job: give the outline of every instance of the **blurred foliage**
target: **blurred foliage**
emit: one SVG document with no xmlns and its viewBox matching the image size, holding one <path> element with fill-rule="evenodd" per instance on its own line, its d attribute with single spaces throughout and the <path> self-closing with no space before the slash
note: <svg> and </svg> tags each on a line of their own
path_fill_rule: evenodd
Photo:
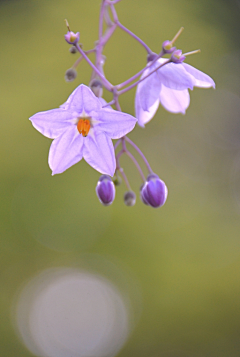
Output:
<svg viewBox="0 0 240 357">
<path fill-rule="evenodd" d="M 169 114 L 160 107 L 155 117 L 144 130 L 138 127 L 129 135 L 141 148 L 155 171 L 168 185 L 169 197 L 164 207 L 155 210 L 143 205 L 139 198 L 135 207 L 125 207 L 122 200 L 125 189 L 123 185 L 118 189 L 115 203 L 108 208 L 100 206 L 94 189 L 100 175 L 83 161 L 61 175 L 52 176 L 47 163 L 48 152 L 51 141 L 32 128 L 28 118 L 36 112 L 58 107 L 79 83 L 88 84 L 91 72 L 86 63 L 80 63 L 76 82 L 64 83 L 64 74 L 78 56 L 68 53 L 69 46 L 64 42 L 65 25 L 63 20 L 67 18 L 73 31 L 80 31 L 84 49 L 91 49 L 97 37 L 99 1 L 21 0 L 0 2 L 1 56 L 0 78 L 1 132 L 1 167 L 0 316 L 0 357 L 31 356 L 16 336 L 11 319 L 11 308 L 16 295 L 23 283 L 45 268 L 78 265 L 83 254 L 96 254 L 106 258 L 118 265 L 120 261 L 134 277 L 142 293 L 142 315 L 120 356 L 158 357 L 238 357 L 240 353 L 240 287 L 239 283 L 240 273 L 240 100 L 239 61 L 240 1 L 199 0 L 191 1 L 124 0 L 116 6 L 121 22 L 145 41 L 157 53 L 165 39 L 171 39 L 182 25 L 186 28 L 176 44 L 185 52 L 201 48 L 201 54 L 189 57 L 189 63 L 212 76 L 216 82 L 216 91 L 195 89 L 191 94 L 191 104 L 185 116 Z M 123 81 L 145 65 L 146 54 L 140 46 L 119 29 L 106 48 L 106 74 L 114 84 Z M 123 157 L 122 163 L 135 191 L 139 191 L 140 179 L 128 159 Z M 134 91 L 121 98 L 122 109 L 134 115 Z"/>
</svg>

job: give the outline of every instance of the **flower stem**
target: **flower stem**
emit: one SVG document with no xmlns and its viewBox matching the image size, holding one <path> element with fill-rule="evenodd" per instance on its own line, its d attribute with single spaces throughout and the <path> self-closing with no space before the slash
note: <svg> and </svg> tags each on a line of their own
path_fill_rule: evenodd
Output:
<svg viewBox="0 0 240 357">
<path fill-rule="evenodd" d="M 118 95 L 120 95 L 135 87 L 137 85 L 151 75 L 159 69 L 168 63 L 172 61 L 169 59 L 164 63 L 163 63 L 157 67 L 151 72 L 149 73 L 144 77 L 140 79 L 139 80 L 128 87 L 118 92 Z"/>
<path fill-rule="evenodd" d="M 105 45 L 111 37 L 116 29 L 117 25 L 115 24 L 112 25 L 107 29 L 103 37 L 102 38 L 102 42 L 101 44 L 103 48 Z"/>
<path fill-rule="evenodd" d="M 149 173 L 153 173 L 153 172 L 150 165 L 147 160 L 143 153 L 142 152 L 135 143 L 130 140 L 127 136 L 125 136 L 125 140 L 136 150 L 143 160 L 149 172 Z"/>
<path fill-rule="evenodd" d="M 120 28 L 127 33 L 137 41 L 145 48 L 149 55 L 150 54 L 152 53 L 151 49 L 147 46 L 145 42 L 143 41 L 136 35 L 119 22 L 117 14 L 115 9 L 113 5 L 114 5 L 115 2 L 110 1 L 108 2 L 107 2 L 110 6 L 112 13 L 115 24 Z"/>
<path fill-rule="evenodd" d="M 118 139 L 114 146 L 114 149 L 115 151 L 121 142 L 121 139 Z"/>
<path fill-rule="evenodd" d="M 75 45 L 77 49 L 82 56 L 88 63 L 96 73 L 102 80 L 105 87 L 110 91 L 112 90 L 113 86 L 105 77 L 97 68 L 88 58 L 86 54 L 84 52 L 77 43 L 76 45 Z"/>
<path fill-rule="evenodd" d="M 145 180 L 145 177 L 142 171 L 140 166 L 134 156 L 127 150 L 126 153 L 127 156 L 132 160 L 138 171 L 140 175 L 143 182 L 144 184 Z"/>
<path fill-rule="evenodd" d="M 152 52 L 151 50 L 144 41 L 143 41 L 136 35 L 124 26 L 117 20 L 116 25 L 117 23 L 117 26 L 127 33 L 142 45 L 146 50 L 148 54 L 151 54 Z"/>
<path fill-rule="evenodd" d="M 162 51 L 158 54 L 160 55 L 156 55 L 156 58 L 152 61 L 148 63 L 146 67 L 145 67 L 133 76 L 124 82 L 121 82 L 123 83 L 117 85 L 116 88 L 119 89 L 120 89 L 127 85 L 139 77 L 146 69 L 150 67 L 160 58 L 164 55 L 164 52 Z"/>
<path fill-rule="evenodd" d="M 83 58 L 83 56 L 80 56 L 73 65 L 72 68 L 76 68 Z M 96 51 L 95 50 L 95 49 L 91 49 L 93 50 L 83 51 L 86 53 L 84 54 L 88 54 Z"/>
<path fill-rule="evenodd" d="M 119 161 L 119 159 L 124 152 L 124 150 L 122 150 L 117 154 L 116 159 L 116 171 L 119 171 L 129 191 L 131 191 L 131 187 L 128 180 L 126 175 L 125 175 L 124 171 L 121 167 Z"/>
<path fill-rule="evenodd" d="M 105 0 L 102 0 L 100 11 L 99 18 L 99 25 L 98 34 L 99 40 L 102 36 L 103 30 L 103 21 L 104 15 L 105 5 L 106 7 L 105 3 Z"/>
<path fill-rule="evenodd" d="M 115 87 L 114 87 L 112 91 L 113 92 L 114 102 L 115 105 L 117 110 L 120 111 L 121 111 L 121 109 L 118 98 L 118 93 Z"/>
<path fill-rule="evenodd" d="M 143 182 L 145 182 L 145 177 L 140 166 L 135 158 L 129 151 L 126 146 L 126 142 L 124 141 L 128 138 L 125 136 L 118 140 L 114 147 L 115 151 L 116 149 L 121 142 L 122 144 L 122 149 L 116 157 L 116 162 L 117 160 L 119 161 L 120 156 L 121 156 L 125 153 L 132 161 L 136 167 L 140 175 Z"/>
</svg>

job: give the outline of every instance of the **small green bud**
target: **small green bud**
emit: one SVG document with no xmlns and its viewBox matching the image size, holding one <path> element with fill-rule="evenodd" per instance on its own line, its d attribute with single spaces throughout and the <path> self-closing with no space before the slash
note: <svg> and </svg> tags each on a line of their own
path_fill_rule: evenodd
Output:
<svg viewBox="0 0 240 357">
<path fill-rule="evenodd" d="M 91 81 L 89 87 L 90 85 L 91 90 L 92 90 L 96 97 L 101 98 L 102 96 L 103 90 L 102 88 L 103 86 L 101 81 L 97 79 L 95 79 Z"/>
<path fill-rule="evenodd" d="M 133 191 L 129 191 L 125 193 L 124 196 L 124 202 L 126 206 L 131 206 L 135 205 L 136 201 L 136 196 L 134 192 Z"/>
<path fill-rule="evenodd" d="M 69 52 L 73 54 L 74 54 L 78 52 L 75 46 L 71 46 L 69 49 Z"/>
<path fill-rule="evenodd" d="M 115 186 L 120 186 L 122 182 L 122 180 L 120 176 L 114 176 L 113 178 L 113 182 Z"/>
</svg>

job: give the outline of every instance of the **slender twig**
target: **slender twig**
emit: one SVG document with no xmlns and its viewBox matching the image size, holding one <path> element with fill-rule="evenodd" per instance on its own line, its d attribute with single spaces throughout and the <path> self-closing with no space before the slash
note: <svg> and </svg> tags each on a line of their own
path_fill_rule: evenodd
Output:
<svg viewBox="0 0 240 357">
<path fill-rule="evenodd" d="M 147 69 L 157 62 L 157 60 L 161 58 L 164 54 L 164 53 L 165 52 L 161 51 L 158 56 L 157 54 L 153 61 L 149 62 L 145 67 L 133 76 L 124 82 L 121 82 L 123 83 L 117 85 L 116 87 L 118 90 L 122 88 L 130 83 L 136 79 Z"/>
<path fill-rule="evenodd" d="M 143 182 L 145 182 L 145 177 L 140 166 L 134 156 L 127 150 L 126 152 L 125 152 L 128 157 L 132 160 L 138 171 L 141 177 Z"/>
<path fill-rule="evenodd" d="M 83 57 L 81 56 L 80 56 L 73 65 L 72 68 L 76 68 L 81 61 L 82 61 Z"/>
<path fill-rule="evenodd" d="M 142 152 L 135 143 L 130 140 L 127 136 L 125 136 L 125 140 L 136 150 L 143 160 L 145 164 L 146 165 L 149 172 L 149 173 L 153 173 L 153 172 L 150 165 L 147 160 L 143 153 Z"/>
<path fill-rule="evenodd" d="M 117 153 L 116 160 L 120 161 L 119 160 L 120 156 L 121 156 L 125 153 L 133 162 L 137 169 L 144 183 L 145 181 L 145 177 L 140 166 L 135 158 L 129 151 L 126 146 L 126 142 L 125 141 L 126 137 L 125 136 L 120 139 L 119 139 L 115 145 L 114 149 L 116 150 L 117 146 L 121 143 L 122 143 L 122 150 L 121 150 L 118 155 Z"/>
<path fill-rule="evenodd" d="M 115 105 L 115 99 L 112 100 L 112 101 L 102 106 L 102 108 L 105 108 L 112 105 Z"/>
<path fill-rule="evenodd" d="M 107 29 L 103 37 L 102 38 L 101 46 L 104 47 L 105 45 L 109 40 L 113 34 L 116 29 L 117 25 L 115 24 L 112 25 L 112 26 Z"/>
<path fill-rule="evenodd" d="M 118 21 L 117 22 L 117 26 L 127 33 L 142 45 L 146 50 L 148 54 L 151 54 L 152 52 L 148 45 L 143 41 L 136 35 L 124 26 Z"/>
<path fill-rule="evenodd" d="M 99 25 L 98 34 L 99 40 L 102 36 L 103 30 L 103 21 L 104 15 L 105 5 L 106 7 L 105 3 L 105 0 L 102 0 L 100 11 L 99 18 Z"/>
<path fill-rule="evenodd" d="M 118 92 L 118 95 L 120 95 L 135 87 L 137 85 L 151 75 L 159 69 L 168 63 L 172 62 L 171 61 L 171 59 L 168 59 L 168 60 L 157 67 L 151 72 L 147 74 L 147 75 L 140 79 L 139 80 L 128 87 Z"/>
<path fill-rule="evenodd" d="M 108 6 L 106 7 L 105 8 L 104 15 L 104 19 L 106 23 L 107 26 L 110 27 L 114 24 L 113 23 L 110 17 L 108 9 L 109 9 L 109 6 Z"/>
<path fill-rule="evenodd" d="M 86 54 L 84 52 L 77 43 L 75 46 L 82 56 L 88 63 L 96 73 L 102 80 L 105 87 L 110 91 L 112 90 L 113 86 L 105 77 L 96 67 L 88 58 Z"/>
<path fill-rule="evenodd" d="M 121 139 L 118 139 L 114 146 L 114 149 L 115 151 L 121 142 Z"/>
<path fill-rule="evenodd" d="M 119 171 L 129 191 L 131 191 L 131 187 L 128 180 L 126 175 L 125 175 L 124 171 L 121 167 L 119 161 L 119 159 L 124 152 L 124 150 L 122 150 L 117 154 L 116 159 L 116 171 Z"/>
<path fill-rule="evenodd" d="M 110 3 L 110 7 L 113 17 L 114 22 L 117 23 L 118 19 L 117 13 L 113 5 L 113 4 Z"/>
<path fill-rule="evenodd" d="M 112 91 L 113 91 L 114 100 L 114 104 L 115 104 L 117 110 L 120 111 L 121 111 L 121 109 L 118 98 L 118 93 L 115 87 L 114 87 Z"/>
<path fill-rule="evenodd" d="M 149 54 L 153 53 L 152 52 L 150 48 L 136 35 L 119 22 L 117 14 L 115 9 L 113 5 L 113 2 L 109 2 L 115 24 L 120 28 L 127 33 L 137 41 L 145 48 L 148 53 Z"/>
<path fill-rule="evenodd" d="M 97 68 L 102 74 L 104 77 L 102 62 L 102 46 L 101 41 L 102 43 L 103 30 L 103 26 L 105 7 L 107 6 L 105 2 L 105 0 L 102 0 L 101 5 L 99 17 L 98 39 L 98 40 L 96 44 L 96 55 L 95 64 Z M 94 77 L 96 72 L 94 73 L 93 71 L 92 76 L 92 80 Z"/>
<path fill-rule="evenodd" d="M 76 68 L 83 58 L 83 56 L 80 56 L 73 65 L 72 68 Z M 85 51 L 84 50 L 85 54 L 89 54 L 96 51 L 94 50 L 96 49 L 92 49 L 92 50 Z"/>
</svg>

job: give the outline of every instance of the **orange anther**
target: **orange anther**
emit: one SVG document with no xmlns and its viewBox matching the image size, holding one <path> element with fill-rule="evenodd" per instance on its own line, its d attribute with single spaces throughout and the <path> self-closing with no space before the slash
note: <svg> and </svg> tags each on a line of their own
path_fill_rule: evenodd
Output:
<svg viewBox="0 0 240 357">
<path fill-rule="evenodd" d="M 79 133 L 83 135 L 83 137 L 86 137 L 88 134 L 91 126 L 90 124 L 90 120 L 86 119 L 81 119 L 78 121 L 77 128 L 79 132 Z"/>
</svg>

